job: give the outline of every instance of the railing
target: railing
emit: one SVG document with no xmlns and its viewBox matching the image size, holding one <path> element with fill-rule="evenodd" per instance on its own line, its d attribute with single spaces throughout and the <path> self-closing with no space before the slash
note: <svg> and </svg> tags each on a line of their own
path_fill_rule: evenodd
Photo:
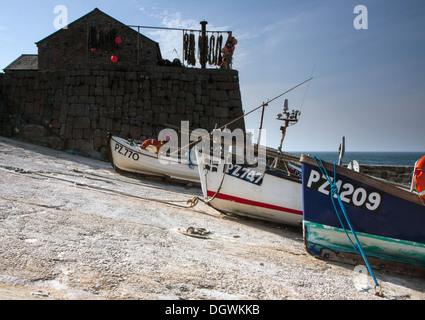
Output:
<svg viewBox="0 0 425 320">
<path fill-rule="evenodd" d="M 158 27 L 144 26 L 128 25 L 128 27 L 137 28 L 138 36 L 137 47 L 140 51 L 140 29 L 151 29 L 177 31 L 182 31 L 183 35 L 182 48 L 183 65 L 187 66 L 196 66 L 196 47 L 198 50 L 199 62 L 202 68 L 206 68 L 207 63 L 212 66 L 218 66 L 224 68 L 231 68 L 234 47 L 237 42 L 232 35 L 232 31 L 207 31 L 206 29 L 207 21 L 201 21 L 201 30 L 191 29 L 176 28 Z M 227 34 L 228 36 L 223 48 L 223 34 Z M 196 46 L 196 40 L 195 33 L 199 33 L 198 41 Z M 140 62 L 138 53 L 138 59 L 137 64 L 141 63 Z M 213 35 L 217 34 L 217 38 Z"/>
</svg>

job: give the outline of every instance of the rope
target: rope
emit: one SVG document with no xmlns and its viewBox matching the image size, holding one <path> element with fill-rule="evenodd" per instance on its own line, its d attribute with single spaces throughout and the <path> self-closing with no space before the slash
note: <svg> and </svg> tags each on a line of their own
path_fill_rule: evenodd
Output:
<svg viewBox="0 0 425 320">
<path fill-rule="evenodd" d="M 216 197 L 219 193 L 223 184 L 225 175 L 225 168 L 223 168 L 223 174 L 222 179 L 218 188 L 217 189 L 217 190 L 212 198 L 208 199 L 205 203 L 209 205 L 210 202 L 216 198 Z"/>
<path fill-rule="evenodd" d="M 53 176 L 47 172 L 41 172 L 35 171 L 14 167 L 0 166 L 0 170 L 4 170 L 9 173 L 27 174 L 34 175 L 50 179 L 54 179 L 60 181 L 67 182 L 76 187 L 88 189 L 109 194 L 113 194 L 119 196 L 123 196 L 144 201 L 154 202 L 169 205 L 186 208 L 191 208 L 197 205 L 200 200 L 205 203 L 205 202 L 197 196 L 195 196 L 188 200 L 180 200 L 162 199 L 147 197 L 139 196 L 120 191 L 88 184 L 54 176 Z M 50 172 L 56 174 L 61 174 L 66 175 L 66 173 L 54 172 Z M 189 206 L 180 205 L 176 203 L 185 203 Z M 84 175 L 83 177 L 89 178 Z M 100 179 L 104 181 L 106 180 Z"/>
<path fill-rule="evenodd" d="M 188 164 L 189 168 L 193 169 L 194 167 L 191 157 L 191 155 L 192 149 L 189 149 L 188 158 Z"/>
<path fill-rule="evenodd" d="M 309 88 L 310 82 L 309 82 L 306 87 L 306 89 L 304 93 L 304 96 L 303 96 L 300 108 L 300 116 L 301 114 L 302 109 L 307 93 Z M 315 65 L 314 64 L 312 72 L 310 77 L 313 77 L 315 67 L 317 66 Z"/>
<path fill-rule="evenodd" d="M 375 288 L 380 286 L 370 266 L 366 256 L 364 253 L 356 234 L 352 227 L 349 219 L 346 212 L 343 204 L 340 198 L 338 188 L 335 183 L 336 179 L 336 164 L 334 161 L 334 176 L 333 181 L 329 176 L 323 164 L 321 158 L 313 156 L 313 158 L 318 166 L 318 167 L 323 175 L 329 183 L 331 187 L 331 199 L 336 213 L 339 221 L 342 227 L 354 250 L 361 255 L 375 283 Z M 357 248 L 349 236 L 347 231 L 343 224 L 343 223 L 337 209 L 334 199 L 334 195 L 336 195 L 338 202 L 343 214 L 357 245 Z"/>
<path fill-rule="evenodd" d="M 268 104 L 286 94 L 300 86 L 309 81 L 313 79 L 314 78 L 310 78 L 296 85 L 290 89 L 284 92 L 270 100 L 267 101 L 267 103 L 264 103 L 250 111 L 236 118 L 225 124 L 219 128 L 220 130 L 229 126 L 235 122 L 243 118 L 252 113 L 260 108 L 267 106 L 268 106 Z M 202 140 L 205 136 L 203 137 L 196 139 L 198 140 L 193 141 L 177 150 L 172 153 L 174 153 L 179 152 L 177 151 L 191 146 L 192 145 L 197 143 Z"/>
</svg>

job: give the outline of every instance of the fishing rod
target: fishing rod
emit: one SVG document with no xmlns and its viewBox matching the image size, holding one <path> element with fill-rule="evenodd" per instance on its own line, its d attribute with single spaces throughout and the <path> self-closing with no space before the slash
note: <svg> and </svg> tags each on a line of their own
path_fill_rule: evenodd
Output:
<svg viewBox="0 0 425 320">
<path fill-rule="evenodd" d="M 264 103 L 264 102 L 259 106 L 237 118 L 227 123 L 219 128 L 218 129 L 220 130 L 241 119 L 252 113 L 258 109 L 266 107 L 270 103 L 286 94 L 300 86 L 312 80 L 313 78 L 314 77 L 310 77 L 310 78 L 298 84 L 284 92 L 273 98 Z M 202 137 L 182 147 L 178 150 L 173 153 L 191 146 L 192 145 L 197 143 L 204 138 Z M 211 131 L 210 136 L 212 133 Z"/>
<path fill-rule="evenodd" d="M 293 90 L 298 87 L 308 82 L 314 78 L 312 77 L 302 82 L 288 90 L 266 102 L 257 107 L 256 108 L 233 120 L 219 128 L 220 129 L 224 128 L 229 125 L 241 119 L 260 108 L 268 106 L 268 104 L 272 102 L 277 99 Z"/>
</svg>

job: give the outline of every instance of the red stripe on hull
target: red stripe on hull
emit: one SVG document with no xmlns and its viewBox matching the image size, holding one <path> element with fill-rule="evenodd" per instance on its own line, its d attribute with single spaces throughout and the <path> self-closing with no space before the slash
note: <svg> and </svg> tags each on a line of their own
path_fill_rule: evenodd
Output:
<svg viewBox="0 0 425 320">
<path fill-rule="evenodd" d="M 220 193 L 216 196 L 216 199 L 218 199 L 237 202 L 242 204 L 255 206 L 278 211 L 282 211 L 299 215 L 303 215 L 303 212 L 298 210 L 288 208 L 274 205 L 255 201 L 242 198 L 229 195 Z M 213 197 L 216 193 L 208 190 L 207 193 L 208 197 Z"/>
</svg>

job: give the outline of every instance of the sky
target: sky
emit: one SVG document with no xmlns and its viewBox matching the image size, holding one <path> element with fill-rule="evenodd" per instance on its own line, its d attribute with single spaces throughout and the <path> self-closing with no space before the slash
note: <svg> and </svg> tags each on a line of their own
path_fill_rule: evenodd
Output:
<svg viewBox="0 0 425 320">
<path fill-rule="evenodd" d="M 3 1 L 0 13 L 0 70 L 4 68 L 22 54 L 37 53 L 36 42 L 57 31 L 54 23 L 62 12 L 53 10 L 60 4 L 67 9 L 68 24 L 96 8 L 125 24 L 156 27 L 200 29 L 200 21 L 207 20 L 207 31 L 230 30 L 237 41 L 232 68 L 238 70 L 243 109 L 248 112 L 311 77 L 312 80 L 270 103 L 265 109 L 263 127 L 267 130 L 261 142 L 276 149 L 280 143 L 282 121 L 276 120 L 276 115 L 282 112 L 284 99 L 288 99 L 290 110 L 301 110 L 299 122 L 288 128 L 283 145 L 283 151 L 337 151 L 343 135 L 346 151 L 414 151 L 425 152 L 425 0 L 264 0 L 200 1 L 186 0 L 104 0 L 100 1 L 80 0 L 48 0 L 28 1 Z M 141 33 L 159 43 L 163 57 L 170 60 L 182 57 L 182 32 L 154 29 L 141 29 Z M 253 130 L 256 136 L 260 123 L 261 109 L 245 117 L 246 128 Z"/>
</svg>

